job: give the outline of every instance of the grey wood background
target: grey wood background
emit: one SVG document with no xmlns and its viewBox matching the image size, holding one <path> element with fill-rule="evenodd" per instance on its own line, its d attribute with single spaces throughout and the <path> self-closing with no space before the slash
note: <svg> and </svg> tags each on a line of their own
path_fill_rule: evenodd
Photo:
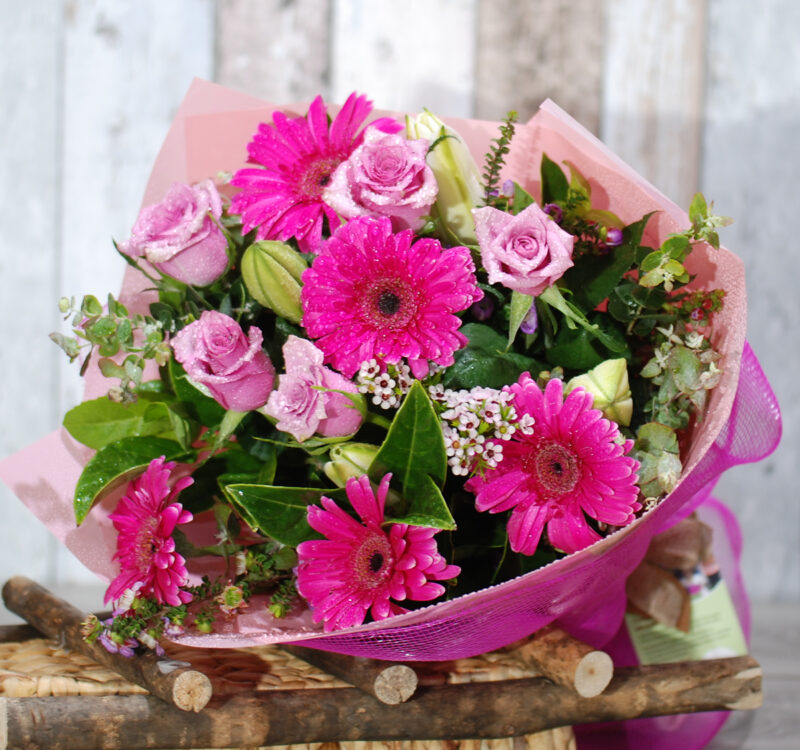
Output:
<svg viewBox="0 0 800 750">
<path fill-rule="evenodd" d="M 456 0 L 130 0 L 0 0 L 0 257 L 2 345 L 0 349 L 0 456 L 5 456 L 57 428 L 64 411 L 80 399 L 80 381 L 46 336 L 61 325 L 55 302 L 61 296 L 117 290 L 123 266 L 111 248 L 110 237 L 125 238 L 137 214 L 148 172 L 174 113 L 193 76 L 200 76 L 277 102 L 307 100 L 318 93 L 339 102 L 353 89 L 368 93 L 379 107 L 410 111 L 426 106 L 441 114 L 496 119 L 512 107 L 528 118 L 544 97 L 551 96 L 670 197 L 685 205 L 698 187 L 737 223 L 724 232 L 723 242 L 744 259 L 749 274 L 749 340 L 770 377 L 784 412 L 784 440 L 778 451 L 762 464 L 733 470 L 720 482 L 718 495 L 738 512 L 745 536 L 744 573 L 753 598 L 800 600 L 800 506 L 794 473 L 798 463 L 800 400 L 800 304 L 795 282 L 800 261 L 797 233 L 800 112 L 800 3 L 790 0 Z M 53 586 L 91 585 L 92 577 L 0 486 L 0 579 L 21 572 Z"/>
</svg>

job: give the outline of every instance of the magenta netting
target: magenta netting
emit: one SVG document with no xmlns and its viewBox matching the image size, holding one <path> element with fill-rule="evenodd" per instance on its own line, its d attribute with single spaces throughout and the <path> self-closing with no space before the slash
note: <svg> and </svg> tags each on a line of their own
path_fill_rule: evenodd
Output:
<svg viewBox="0 0 800 750">
<path fill-rule="evenodd" d="M 621 623 L 625 606 L 624 581 L 642 559 L 653 535 L 666 526 L 677 512 L 699 505 L 722 472 L 735 465 L 755 461 L 767 456 L 777 445 L 781 430 L 779 409 L 771 388 L 752 350 L 745 344 L 737 390 L 728 420 L 711 448 L 669 497 L 629 529 L 611 537 L 604 543 L 510 581 L 402 616 L 403 625 L 389 626 L 380 624 L 365 630 L 326 635 L 302 641 L 303 645 L 359 656 L 390 660 L 446 660 L 467 657 L 490 651 L 524 637 L 555 621 L 577 636 L 598 647 L 613 636 Z"/>
</svg>

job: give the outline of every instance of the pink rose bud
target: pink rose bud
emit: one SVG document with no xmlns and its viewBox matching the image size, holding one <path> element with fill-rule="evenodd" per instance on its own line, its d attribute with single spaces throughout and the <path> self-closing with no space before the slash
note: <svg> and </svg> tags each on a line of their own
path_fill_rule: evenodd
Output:
<svg viewBox="0 0 800 750">
<path fill-rule="evenodd" d="M 257 409 L 266 403 L 274 384 L 275 370 L 268 356 L 262 349 L 262 332 L 257 326 L 251 326 L 246 336 L 237 322 L 225 314 L 215 311 L 204 311 L 199 319 L 180 330 L 171 342 L 175 357 L 184 367 L 190 380 L 207 388 L 215 400 L 228 410 L 245 411 Z"/>
<path fill-rule="evenodd" d="M 515 216 L 491 207 L 484 207 L 474 210 L 475 227 L 483 265 L 487 272 L 489 283 L 499 283 L 508 288 L 528 295 L 537 296 L 561 277 L 567 269 L 573 265 L 572 258 L 574 236 L 565 231 L 536 204 L 532 204 Z"/>
<path fill-rule="evenodd" d="M 175 182 L 161 202 L 143 208 L 133 228 L 130 240 L 119 245 L 120 252 L 133 257 L 143 257 L 160 271 L 184 283 L 196 286 L 207 286 L 224 274 L 228 264 L 227 241 L 218 224 L 222 211 L 221 199 L 213 182 L 207 180 L 192 187 Z"/>
<path fill-rule="evenodd" d="M 406 229 L 419 229 L 422 224 L 421 217 L 428 213 L 436 199 L 438 190 L 436 179 L 432 170 L 426 163 L 428 140 L 408 140 L 401 134 L 388 134 L 372 127 L 366 130 L 363 144 L 338 166 L 323 194 L 325 202 L 346 219 L 362 216 L 389 216 L 392 220 L 393 230 L 397 232 Z"/>
<path fill-rule="evenodd" d="M 340 374 L 323 365 L 324 354 L 310 341 L 290 335 L 283 347 L 286 374 L 279 376 L 279 387 L 270 396 L 264 411 L 267 415 L 277 420 L 278 429 L 290 434 L 300 443 L 316 434 L 326 437 L 345 437 L 354 434 L 361 425 L 363 417 L 353 398 L 337 391 L 353 394 L 357 403 L 363 399 L 354 383 Z"/>
</svg>

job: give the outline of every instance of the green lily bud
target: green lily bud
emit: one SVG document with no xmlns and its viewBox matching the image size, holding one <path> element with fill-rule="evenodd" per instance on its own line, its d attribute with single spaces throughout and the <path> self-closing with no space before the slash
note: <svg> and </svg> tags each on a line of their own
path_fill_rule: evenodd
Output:
<svg viewBox="0 0 800 750">
<path fill-rule="evenodd" d="M 477 243 L 471 210 L 482 203 L 483 194 L 480 172 L 466 145 L 459 135 L 428 110 L 424 111 L 415 118 L 406 116 L 407 137 L 411 139 L 427 139 L 433 148 L 429 151 L 426 161 L 434 173 L 438 186 L 438 197 L 435 205 L 444 224 L 462 242 L 473 245 Z"/>
<path fill-rule="evenodd" d="M 378 446 L 366 443 L 346 443 L 334 445 L 329 452 L 331 460 L 324 465 L 323 469 L 327 477 L 338 487 L 345 487 L 348 479 L 352 477 L 358 477 L 367 473 L 368 469 L 378 452 Z"/>
<path fill-rule="evenodd" d="M 250 294 L 262 305 L 271 309 L 278 315 L 298 324 L 302 317 L 302 308 L 300 300 L 301 288 L 301 275 L 309 266 L 299 253 L 283 242 L 266 240 L 257 242 L 248 247 L 242 258 L 241 266 L 243 279 Z"/>
<path fill-rule="evenodd" d="M 631 420 L 633 408 L 632 395 L 630 389 L 626 361 L 620 358 L 604 361 L 585 374 L 572 378 L 566 385 L 566 393 L 570 392 L 577 387 L 581 387 L 594 396 L 594 408 L 600 409 L 606 417 L 621 425 L 628 426 Z"/>
</svg>

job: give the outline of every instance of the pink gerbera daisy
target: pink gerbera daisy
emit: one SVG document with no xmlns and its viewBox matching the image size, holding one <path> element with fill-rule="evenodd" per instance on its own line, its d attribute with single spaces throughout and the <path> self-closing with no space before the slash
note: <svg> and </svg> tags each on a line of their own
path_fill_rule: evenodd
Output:
<svg viewBox="0 0 800 750">
<path fill-rule="evenodd" d="M 192 514 L 182 508 L 182 504 L 174 502 L 175 497 L 194 481 L 189 477 L 179 478 L 170 489 L 169 480 L 176 463 L 167 461 L 162 457 L 152 460 L 143 474 L 131 482 L 125 495 L 120 501 L 114 513 L 109 516 L 118 533 L 115 559 L 119 560 L 121 572 L 110 584 L 105 596 L 105 602 L 118 599 L 128 590 L 138 590 L 138 595 L 152 597 L 161 603 L 175 606 L 191 601 L 191 594 L 180 589 L 188 581 L 184 558 L 175 551 L 175 541 L 171 536 L 176 526 L 192 520 Z"/>
<path fill-rule="evenodd" d="M 322 194 L 336 168 L 361 144 L 364 135 L 358 129 L 371 110 L 373 105 L 367 98 L 352 93 L 329 126 L 326 107 L 319 95 L 311 104 L 306 117 L 290 118 L 277 110 L 273 115 L 273 125 L 262 123 L 248 145 L 249 161 L 264 168 L 242 168 L 233 176 L 232 185 L 243 189 L 232 199 L 231 212 L 241 214 L 245 234 L 257 227 L 257 239 L 286 240 L 295 236 L 302 252 L 317 252 L 321 241 L 323 216 L 327 217 L 331 230 L 339 225 L 338 214 L 323 202 Z M 403 125 L 391 118 L 379 118 L 370 125 L 388 133 L 395 133 L 403 129 Z"/>
<path fill-rule="evenodd" d="M 302 542 L 298 547 L 297 590 L 312 606 L 314 622 L 323 622 L 326 632 L 362 624 L 369 609 L 375 621 L 407 611 L 391 600 L 431 601 L 444 593 L 444 587 L 434 581 L 448 580 L 459 574 L 461 568 L 447 563 L 438 551 L 434 537 L 438 529 L 393 523 L 384 529 L 384 505 L 391 475 L 387 473 L 381 481 L 376 496 L 366 475 L 349 479 L 346 488 L 348 498 L 362 521 L 356 521 L 328 497 L 322 497 L 322 507 L 311 505 L 308 509 L 308 521 L 312 528 L 324 535 L 325 539 Z"/>
<path fill-rule="evenodd" d="M 562 381 L 551 378 L 543 393 L 528 373 L 523 373 L 518 382 L 509 387 L 517 415 L 533 417 L 532 430 L 518 430 L 509 441 L 504 442 L 502 462 L 483 476 L 471 478 L 465 486 L 476 495 L 476 509 L 496 513 L 513 509 L 508 524 L 508 534 L 512 550 L 529 556 L 535 552 L 545 525 L 550 543 L 555 547 L 570 553 L 587 547 L 601 537 L 587 524 L 585 515 L 610 525 L 623 526 L 633 521 L 635 512 L 639 509 L 637 479 L 638 462 L 625 454 L 631 450 L 634 441 L 621 439 L 617 425 L 604 417 L 601 411 L 592 408 L 593 396 L 579 387 L 563 398 Z"/>
<path fill-rule="evenodd" d="M 412 243 L 413 235 L 409 229 L 393 235 L 390 219 L 361 217 L 351 220 L 334 234 L 302 278 L 303 325 L 325 355 L 325 361 L 348 377 L 352 376 L 363 362 L 373 359 L 386 363 L 398 363 L 405 356 L 416 378 L 427 374 L 429 360 L 445 367 L 453 363 L 453 352 L 466 343 L 466 337 L 458 331 L 461 321 L 455 314 L 483 297 L 477 285 L 470 251 L 463 247 L 443 248 L 437 240 L 424 238 Z"/>
</svg>

